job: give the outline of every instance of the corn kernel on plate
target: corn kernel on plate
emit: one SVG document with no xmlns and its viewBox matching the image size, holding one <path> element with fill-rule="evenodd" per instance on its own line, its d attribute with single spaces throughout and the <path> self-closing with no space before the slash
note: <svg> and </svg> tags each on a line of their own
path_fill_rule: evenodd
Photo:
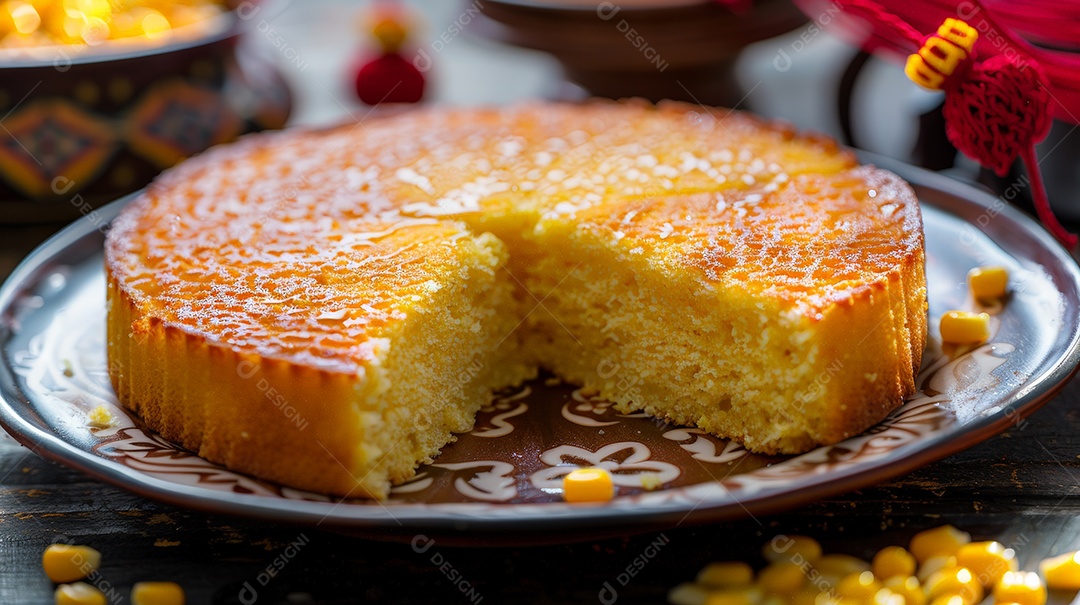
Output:
<svg viewBox="0 0 1080 605">
<path fill-rule="evenodd" d="M 667 425 L 639 414 L 625 415 L 567 385 L 543 378 L 501 395 L 482 410 L 472 433 L 464 434 L 412 480 L 396 488 L 388 501 L 338 500 L 262 482 L 218 467 L 157 437 L 119 406 L 108 382 L 104 342 L 103 228 L 127 200 L 121 200 L 75 223 L 33 252 L 0 289 L 0 422 L 18 440 L 40 454 L 146 496 L 202 510 L 342 529 L 374 537 L 413 536 L 416 531 L 471 530 L 470 541 L 573 540 L 687 521 L 701 522 L 781 509 L 888 479 L 1022 424 L 1023 418 L 1051 398 L 1075 372 L 1080 356 L 1080 268 L 1037 224 L 994 197 L 944 177 L 866 154 L 862 159 L 896 172 L 913 184 L 924 205 L 931 329 L 919 382 L 921 390 L 890 416 L 865 434 L 797 456 L 761 456 L 695 429 Z M 947 575 L 953 564 L 931 552 L 946 536 L 914 551 L 920 582 L 940 585 L 942 594 L 984 589 L 970 578 Z M 891 590 L 901 592 L 916 563 L 894 553 L 874 562 L 875 574 L 900 577 Z M 289 413 L 288 403 L 267 392 L 268 413 Z M 963 555 L 973 568 L 996 554 L 971 549 Z M 767 580 L 781 588 L 791 581 L 779 566 Z M 878 589 L 871 574 L 863 587 L 853 575 L 851 591 Z M 574 468 L 602 469 L 572 476 Z"/>
</svg>

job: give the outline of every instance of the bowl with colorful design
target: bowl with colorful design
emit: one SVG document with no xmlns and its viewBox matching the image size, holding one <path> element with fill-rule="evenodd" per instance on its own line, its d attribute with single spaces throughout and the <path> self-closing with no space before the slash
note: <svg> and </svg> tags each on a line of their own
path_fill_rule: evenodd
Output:
<svg viewBox="0 0 1080 605">
<path fill-rule="evenodd" d="M 233 140 L 246 132 L 283 127 L 291 110 L 291 93 L 272 60 L 242 40 L 244 31 L 265 21 L 271 8 L 262 3 L 244 2 L 230 6 L 206 1 L 200 13 L 177 17 L 176 6 L 160 3 L 160 10 L 140 6 L 133 22 L 125 23 L 111 3 L 82 2 L 82 14 L 60 2 L 30 0 L 0 6 L 0 223 L 24 223 L 69 220 L 123 194 L 143 187 L 160 171 L 211 146 Z M 65 10 L 63 17 L 48 11 Z"/>
</svg>

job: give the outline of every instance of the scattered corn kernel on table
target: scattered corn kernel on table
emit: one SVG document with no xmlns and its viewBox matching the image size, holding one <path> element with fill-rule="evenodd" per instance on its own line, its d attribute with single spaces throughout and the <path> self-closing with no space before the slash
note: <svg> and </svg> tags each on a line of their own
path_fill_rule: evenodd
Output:
<svg viewBox="0 0 1080 605">
<path fill-rule="evenodd" d="M 1080 419 L 1080 382 L 1075 381 L 1045 407 L 1004 434 L 896 480 L 788 512 L 707 526 L 670 528 L 624 538 L 549 546 L 493 547 L 453 547 L 418 535 L 399 543 L 374 542 L 305 527 L 294 527 L 196 512 L 153 502 L 39 458 L 3 433 L 0 444 L 0 603 L 52 603 L 54 587 L 42 567 L 42 553 L 49 544 L 60 542 L 89 545 L 103 555 L 95 584 L 125 603 L 134 583 L 171 580 L 183 586 L 189 603 L 323 603 L 382 602 L 664 603 L 673 587 L 692 580 L 709 561 L 740 560 L 759 570 L 766 564 L 761 548 L 778 535 L 809 535 L 820 541 L 826 552 L 852 555 L 868 561 L 885 546 L 904 545 L 920 531 L 950 523 L 970 533 L 975 540 L 996 540 L 1016 551 L 1019 569 L 1034 571 L 1044 558 L 1080 548 L 1080 435 L 1073 428 Z M 0 228 L 0 278 L 48 232 L 22 228 Z M 1076 594 L 1050 591 L 1048 604 L 1071 603 Z M 573 541 L 574 534 L 553 539 Z"/>
<path fill-rule="evenodd" d="M 1068 427 L 1075 422 L 1080 383 L 1076 383 L 1020 427 L 967 451 L 880 486 L 777 515 L 703 527 L 676 528 L 621 539 L 556 546 L 510 548 L 414 547 L 409 544 L 376 543 L 308 528 L 295 528 L 198 513 L 152 502 L 45 461 L 4 437 L 0 442 L 0 524 L 5 538 L 0 549 L 0 602 L 50 602 L 54 587 L 41 568 L 41 552 L 57 539 L 92 545 L 103 554 L 100 573 L 121 596 L 137 581 L 168 579 L 184 585 L 190 603 L 254 602 L 249 587 L 268 603 L 347 603 L 358 597 L 371 602 L 449 603 L 470 601 L 556 603 L 587 602 L 660 603 L 674 585 L 693 579 L 699 569 L 712 560 L 744 560 L 756 568 L 765 564 L 760 548 L 775 535 L 810 535 L 820 540 L 828 552 L 849 554 L 869 560 L 883 546 L 907 543 L 916 532 L 951 522 L 980 540 L 994 539 L 1017 550 L 1020 569 L 1035 570 L 1040 559 L 1080 547 L 1080 508 L 1076 502 L 1079 440 Z M 1069 603 L 1074 595 L 1050 593 L 1050 603 Z"/>
</svg>

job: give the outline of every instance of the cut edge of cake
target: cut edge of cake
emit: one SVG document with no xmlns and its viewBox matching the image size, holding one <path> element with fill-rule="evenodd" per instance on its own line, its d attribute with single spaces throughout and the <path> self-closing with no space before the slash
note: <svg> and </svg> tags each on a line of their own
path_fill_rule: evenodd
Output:
<svg viewBox="0 0 1080 605">
<path fill-rule="evenodd" d="M 107 266 L 107 348 L 110 380 L 121 402 L 164 438 L 223 466 L 292 487 L 348 497 L 387 498 L 391 486 L 413 477 L 417 464 L 431 462 L 445 445 L 471 429 L 477 412 L 495 390 L 519 384 L 537 375 L 537 366 L 523 361 L 514 329 L 518 321 L 511 283 L 504 274 L 505 246 L 490 234 L 458 238 L 455 243 L 464 248 L 459 269 L 444 280 L 441 287 L 414 307 L 408 318 L 371 341 L 371 361 L 353 371 L 309 367 L 252 352 L 242 352 L 180 329 L 141 309 Z"/>
</svg>

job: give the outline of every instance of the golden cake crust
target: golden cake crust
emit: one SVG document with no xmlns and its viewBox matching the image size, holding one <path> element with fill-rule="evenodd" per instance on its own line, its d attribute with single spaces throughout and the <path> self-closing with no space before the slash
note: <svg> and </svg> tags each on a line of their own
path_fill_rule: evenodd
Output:
<svg viewBox="0 0 1080 605">
<path fill-rule="evenodd" d="M 534 104 L 502 109 L 427 110 L 333 129 L 257 135 L 208 152 L 164 174 L 116 220 L 106 243 L 110 375 L 121 402 L 168 439 L 234 469 L 293 486 L 334 494 L 380 497 L 470 423 L 486 392 L 530 377 L 540 364 L 615 401 L 624 410 L 638 409 L 739 440 L 755 451 L 794 453 L 857 434 L 885 416 L 912 392 L 926 336 L 926 298 L 921 220 L 916 197 L 897 176 L 860 166 L 831 140 L 737 112 L 684 105 L 600 101 L 579 105 Z M 613 389 L 594 369 L 613 340 L 677 360 L 673 380 L 653 376 L 634 398 Z M 595 284 L 608 278 L 636 284 L 622 308 L 581 327 L 577 347 L 556 329 L 598 311 L 584 278 L 590 270 Z M 657 343 L 618 317 L 648 309 L 678 309 L 699 327 Z M 744 378 L 723 351 L 755 346 L 769 354 L 749 361 Z M 520 308 L 534 290 L 552 294 L 549 314 L 526 315 Z M 645 377 L 670 360 L 625 360 Z M 462 381 L 447 377 L 478 358 L 484 370 Z M 567 272 L 569 259 L 596 259 Z M 745 342 L 758 332 L 774 344 Z"/>
</svg>

